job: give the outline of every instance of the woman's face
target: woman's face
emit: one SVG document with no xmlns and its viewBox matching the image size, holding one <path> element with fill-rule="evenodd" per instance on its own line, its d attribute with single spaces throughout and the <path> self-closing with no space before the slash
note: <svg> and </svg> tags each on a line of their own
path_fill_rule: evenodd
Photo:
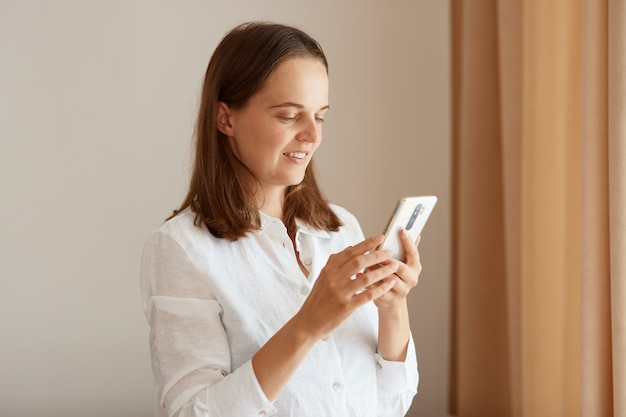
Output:
<svg viewBox="0 0 626 417">
<path fill-rule="evenodd" d="M 322 139 L 322 123 L 328 107 L 328 77 L 326 67 L 316 58 L 290 58 L 280 64 L 269 77 L 262 88 L 248 100 L 247 104 L 241 109 L 230 109 L 224 103 L 220 103 L 218 114 L 218 124 L 222 132 L 226 134 L 235 155 L 253 174 L 260 183 L 266 196 L 273 189 L 279 189 L 302 182 L 306 168 Z"/>
</svg>

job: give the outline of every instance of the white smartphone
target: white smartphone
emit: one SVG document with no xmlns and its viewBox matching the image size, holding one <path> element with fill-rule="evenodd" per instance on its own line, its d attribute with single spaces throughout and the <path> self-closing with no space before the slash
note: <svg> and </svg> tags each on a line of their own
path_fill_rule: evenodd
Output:
<svg viewBox="0 0 626 417">
<path fill-rule="evenodd" d="M 405 197 L 399 200 L 385 229 L 384 234 L 384 239 L 378 248 L 381 249 L 391 250 L 395 259 L 404 260 L 405 256 L 404 250 L 399 237 L 400 230 L 406 229 L 413 242 L 416 241 L 423 229 L 437 201 L 437 196 L 416 196 L 414 197 Z"/>
</svg>

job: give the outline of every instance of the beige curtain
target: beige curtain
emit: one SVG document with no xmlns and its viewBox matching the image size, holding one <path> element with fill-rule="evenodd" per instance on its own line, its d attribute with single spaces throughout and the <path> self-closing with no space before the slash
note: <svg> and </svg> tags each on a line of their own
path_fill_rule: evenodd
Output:
<svg viewBox="0 0 626 417">
<path fill-rule="evenodd" d="M 626 417 L 626 235 L 625 231 L 626 227 L 626 6 L 622 0 L 609 0 L 609 7 L 609 112 L 609 187 L 610 233 L 611 315 L 612 345 L 614 396 L 614 415 L 618 417 Z"/>
<path fill-rule="evenodd" d="M 450 409 L 453 415 L 489 417 L 626 416 L 626 283 L 626 153 L 625 82 L 626 20 L 623 2 L 602 0 L 452 0 L 453 122 L 453 260 L 452 329 Z"/>
</svg>

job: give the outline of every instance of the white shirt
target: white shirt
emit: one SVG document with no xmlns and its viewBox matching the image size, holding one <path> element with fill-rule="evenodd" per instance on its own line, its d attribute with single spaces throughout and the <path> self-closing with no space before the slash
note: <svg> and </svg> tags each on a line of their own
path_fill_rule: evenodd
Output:
<svg viewBox="0 0 626 417">
<path fill-rule="evenodd" d="M 194 215 L 189 209 L 166 222 L 148 237 L 141 263 L 141 289 L 146 316 L 150 325 L 150 344 L 153 372 L 157 389 L 156 412 L 157 417 L 224 416 L 275 416 L 320 417 L 401 416 L 406 413 L 417 390 L 418 374 L 414 344 L 411 338 L 405 362 L 388 362 L 377 354 L 377 310 L 373 302 L 363 306 L 329 336 L 316 343 L 279 397 L 272 403 L 266 398 L 254 374 L 250 359 L 300 308 L 329 256 L 361 241 L 363 234 L 356 219 L 343 208 L 331 206 L 345 225 L 337 232 L 320 231 L 298 222 L 296 249 L 309 274 L 308 278 L 302 273 L 285 226 L 281 221 L 261 213 L 261 229 L 233 242 L 213 237 L 206 228 L 193 226 Z"/>
</svg>

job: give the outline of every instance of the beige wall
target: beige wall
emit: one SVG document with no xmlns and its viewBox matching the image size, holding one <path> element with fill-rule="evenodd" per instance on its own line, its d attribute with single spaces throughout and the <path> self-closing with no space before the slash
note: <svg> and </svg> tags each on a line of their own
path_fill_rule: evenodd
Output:
<svg viewBox="0 0 626 417">
<path fill-rule="evenodd" d="M 151 415 L 152 384 L 147 347 L 147 326 L 141 310 L 138 291 L 138 260 L 145 236 L 180 202 L 186 187 L 193 121 L 199 85 L 210 53 L 226 30 L 247 19 L 269 19 L 297 25 L 315 36 L 324 46 L 331 64 L 331 109 L 317 162 L 329 198 L 356 213 L 367 235 L 381 230 L 397 197 L 410 194 L 437 194 L 441 201 L 423 235 L 421 252 L 424 268 L 419 286 L 411 296 L 412 320 L 420 361 L 421 385 L 410 416 L 445 417 L 448 335 L 450 129 L 449 104 L 448 2 L 427 0 L 357 1 L 320 0 L 306 3 L 285 0 L 212 2 L 17 0 L 0 3 L 0 336 L 0 414 L 15 416 L 98 416 L 141 417 Z"/>
</svg>

